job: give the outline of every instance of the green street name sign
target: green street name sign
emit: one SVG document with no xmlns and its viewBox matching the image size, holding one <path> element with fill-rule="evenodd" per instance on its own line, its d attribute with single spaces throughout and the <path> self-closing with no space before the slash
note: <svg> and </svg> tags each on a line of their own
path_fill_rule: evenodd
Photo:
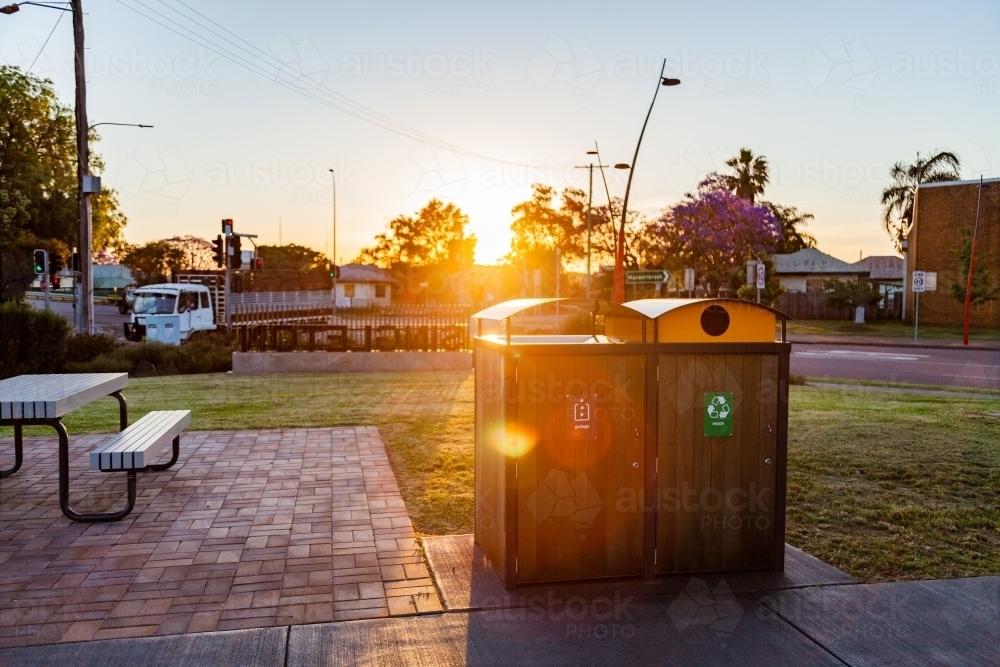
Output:
<svg viewBox="0 0 1000 667">
<path fill-rule="evenodd" d="M 733 394 L 729 392 L 706 392 L 704 396 L 704 407 L 703 436 L 708 437 L 728 437 L 733 435 L 733 419 L 734 407 Z"/>
<path fill-rule="evenodd" d="M 670 276 L 670 272 L 663 270 L 643 270 L 641 271 L 626 271 L 625 278 L 627 284 L 658 283 L 668 282 Z"/>
</svg>

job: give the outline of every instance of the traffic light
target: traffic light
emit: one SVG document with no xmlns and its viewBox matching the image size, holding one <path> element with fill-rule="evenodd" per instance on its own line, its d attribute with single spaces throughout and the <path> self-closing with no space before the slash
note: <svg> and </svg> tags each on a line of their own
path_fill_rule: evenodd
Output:
<svg viewBox="0 0 1000 667">
<path fill-rule="evenodd" d="M 71 255 L 71 271 L 75 273 L 80 273 L 80 257 L 78 252 L 74 251 Z"/>
<path fill-rule="evenodd" d="M 340 267 L 331 262 L 328 264 L 329 276 L 335 279 L 340 277 Z"/>
<path fill-rule="evenodd" d="M 33 254 L 33 267 L 35 273 L 41 275 L 47 273 L 47 252 L 42 249 L 36 249 Z"/>
<path fill-rule="evenodd" d="M 252 271 L 261 271 L 263 267 L 263 259 L 259 257 L 254 258 L 251 268 Z"/>
<path fill-rule="evenodd" d="M 222 233 L 228 236 L 232 233 L 233 221 L 232 219 L 222 219 Z"/>
<path fill-rule="evenodd" d="M 60 288 L 61 280 L 60 275 L 52 275 L 51 278 L 51 284 L 53 289 L 57 290 Z"/>
<path fill-rule="evenodd" d="M 53 278 L 63 270 L 63 262 L 60 254 L 54 253 L 49 258 L 49 273 Z"/>
<path fill-rule="evenodd" d="M 242 266 L 241 239 L 239 236 L 230 236 L 230 248 L 231 252 L 229 265 L 231 269 L 236 270 L 240 269 Z"/>
<path fill-rule="evenodd" d="M 223 267 L 225 263 L 225 253 L 224 240 L 222 235 L 218 235 L 215 241 L 213 241 L 213 258 L 218 268 L 219 267 Z"/>
</svg>

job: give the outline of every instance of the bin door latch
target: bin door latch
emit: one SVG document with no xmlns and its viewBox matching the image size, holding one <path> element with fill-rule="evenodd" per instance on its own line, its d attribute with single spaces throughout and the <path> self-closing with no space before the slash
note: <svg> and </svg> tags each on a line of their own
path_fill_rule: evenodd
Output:
<svg viewBox="0 0 1000 667">
<path fill-rule="evenodd" d="M 634 469 L 638 469 L 640 466 L 639 462 L 637 461 L 633 463 L 632 466 Z"/>
<path fill-rule="evenodd" d="M 765 465 L 770 466 L 772 462 L 772 459 L 770 458 L 766 458 L 764 461 Z"/>
</svg>

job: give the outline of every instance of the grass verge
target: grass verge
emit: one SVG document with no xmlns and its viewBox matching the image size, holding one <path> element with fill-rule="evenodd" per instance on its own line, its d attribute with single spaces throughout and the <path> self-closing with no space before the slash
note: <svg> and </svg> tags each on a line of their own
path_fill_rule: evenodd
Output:
<svg viewBox="0 0 1000 667">
<path fill-rule="evenodd" d="M 791 334 L 801 334 L 843 336 L 847 337 L 856 336 L 887 338 L 904 338 L 913 340 L 913 325 L 898 321 L 880 321 L 863 324 L 855 324 L 846 320 L 792 320 L 787 323 L 787 332 Z M 921 339 L 950 340 L 963 340 L 963 327 L 948 327 L 919 325 L 919 335 Z M 1000 341 L 1000 328 L 972 327 L 970 331 L 970 339 L 989 341 Z"/>
<path fill-rule="evenodd" d="M 791 390 L 788 492 L 788 541 L 865 581 L 878 581 L 984 575 L 1000 573 L 1000 417 L 1000 401 L 874 392 L 847 392 L 794 385 Z M 219 374 L 132 379 L 126 393 L 133 419 L 152 409 L 193 409 L 193 429 L 257 429 L 364 424 L 378 425 L 414 525 L 420 534 L 468 533 L 472 531 L 474 387 L 470 372 L 441 373 L 327 374 L 254 377 Z M 111 431 L 117 422 L 117 404 L 109 398 L 72 413 L 65 421 L 72 434 Z M 51 435 L 51 429 L 25 429 L 29 433 Z"/>
</svg>

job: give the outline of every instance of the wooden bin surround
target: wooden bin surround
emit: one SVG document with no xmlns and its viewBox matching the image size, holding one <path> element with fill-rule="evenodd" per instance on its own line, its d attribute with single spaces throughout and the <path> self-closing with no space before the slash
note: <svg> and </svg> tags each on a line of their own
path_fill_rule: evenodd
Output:
<svg viewBox="0 0 1000 667">
<path fill-rule="evenodd" d="M 731 571 L 784 570 L 785 497 L 789 356 L 783 313 L 748 302 L 724 299 L 656 299 L 617 304 L 591 299 L 522 299 L 498 304 L 475 314 L 475 538 L 509 589 L 542 582 Z M 706 391 L 731 393 L 731 436 L 707 437 L 703 433 Z"/>
</svg>

